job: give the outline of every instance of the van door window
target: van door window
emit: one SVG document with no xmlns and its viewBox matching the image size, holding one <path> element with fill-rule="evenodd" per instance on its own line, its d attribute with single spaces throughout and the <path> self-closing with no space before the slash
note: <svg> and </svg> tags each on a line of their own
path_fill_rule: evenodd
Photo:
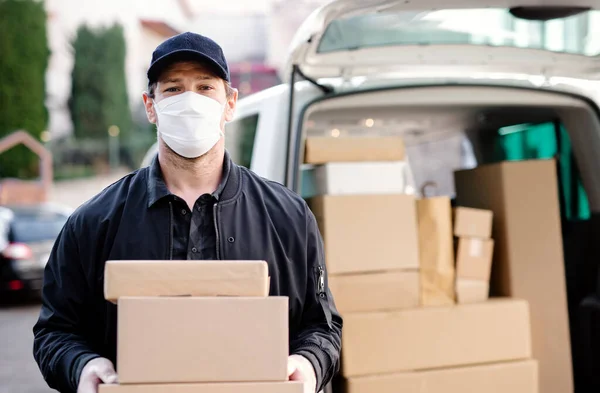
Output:
<svg viewBox="0 0 600 393">
<path fill-rule="evenodd" d="M 226 124 L 225 129 L 225 146 L 233 161 L 237 164 L 250 169 L 253 154 L 253 150 L 259 118 L 259 114 L 256 114 L 241 118 Z"/>
<path fill-rule="evenodd" d="M 590 210 L 587 196 L 582 184 L 572 149 L 570 138 L 564 126 L 558 122 L 547 122 L 540 124 L 521 124 L 500 128 L 498 131 L 494 146 L 493 157 L 489 157 L 486 161 L 491 162 L 557 158 L 559 162 L 558 168 L 562 216 L 568 220 L 586 220 L 590 218 Z"/>
</svg>

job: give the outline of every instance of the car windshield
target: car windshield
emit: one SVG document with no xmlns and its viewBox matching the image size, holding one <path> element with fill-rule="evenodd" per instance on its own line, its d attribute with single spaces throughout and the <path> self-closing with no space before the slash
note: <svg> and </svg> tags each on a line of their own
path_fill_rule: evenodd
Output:
<svg viewBox="0 0 600 393">
<path fill-rule="evenodd" d="M 600 11 L 590 11 L 567 17 L 544 22 L 519 19 L 511 15 L 508 9 L 452 9 L 448 10 L 412 11 L 369 14 L 334 20 L 326 29 L 318 47 L 318 52 L 325 53 L 381 46 L 406 45 L 442 45 L 447 44 L 500 46 L 537 49 L 591 56 L 600 55 Z"/>
<path fill-rule="evenodd" d="M 45 241 L 54 241 L 64 225 L 67 219 L 66 215 L 55 213 L 45 212 L 15 213 L 13 221 L 11 225 L 11 234 L 12 240 L 16 242 L 29 243 Z"/>
</svg>

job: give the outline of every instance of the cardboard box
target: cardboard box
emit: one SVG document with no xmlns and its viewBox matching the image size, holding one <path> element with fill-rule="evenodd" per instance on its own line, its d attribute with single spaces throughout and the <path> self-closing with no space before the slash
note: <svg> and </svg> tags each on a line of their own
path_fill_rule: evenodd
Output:
<svg viewBox="0 0 600 393">
<path fill-rule="evenodd" d="M 124 384 L 169 383 L 287 381 L 288 333 L 288 297 L 246 298 L 192 298 L 137 298 L 121 297 L 118 303 L 117 371 L 119 375 L 119 382 Z"/>
<path fill-rule="evenodd" d="M 435 306 L 450 305 L 454 303 L 455 299 L 454 285 L 455 277 L 454 248 L 452 230 L 452 213 L 451 202 L 448 197 L 437 197 L 417 200 L 417 214 L 419 238 L 421 287 L 421 306 Z"/>
<path fill-rule="evenodd" d="M 493 254 L 494 242 L 492 239 L 470 238 L 462 237 L 458 239 L 458 244 L 456 256 L 456 274 L 457 278 L 479 280 L 489 282 L 491 273 Z"/>
<path fill-rule="evenodd" d="M 515 362 L 510 362 L 486 365 L 479 365 L 468 367 L 454 368 L 417 372 L 412 372 L 351 378 L 346 381 L 346 393 L 463 393 L 470 392 L 493 393 L 538 393 L 538 366 L 535 359 Z"/>
<path fill-rule="evenodd" d="M 323 164 L 331 162 L 352 162 L 385 161 L 403 161 L 405 158 L 405 146 L 402 137 L 391 136 L 392 137 L 310 137 L 306 139 L 304 162 L 310 164 Z"/>
<path fill-rule="evenodd" d="M 119 297 L 130 296 L 225 296 L 264 297 L 269 295 L 268 264 L 264 261 L 154 261 L 108 261 L 105 266 L 104 288 L 105 298 L 115 303 Z"/>
<path fill-rule="evenodd" d="M 487 239 L 491 237 L 492 233 L 493 212 L 489 210 L 469 208 L 467 207 L 458 207 L 454 209 L 454 235 L 460 237 L 470 237 Z"/>
<path fill-rule="evenodd" d="M 457 303 L 462 304 L 478 303 L 486 301 L 489 297 L 489 282 L 482 280 L 471 280 L 458 278 L 456 282 L 456 287 Z"/>
<path fill-rule="evenodd" d="M 458 205 L 491 210 L 494 214 L 493 237 L 495 241 L 494 262 L 492 269 L 491 295 L 513 296 L 527 300 L 531 308 L 533 339 L 533 355 L 539 361 L 540 373 L 540 390 L 545 393 L 573 392 L 572 365 L 561 225 L 558 195 L 556 163 L 553 159 L 516 162 L 506 162 L 455 173 Z"/>
<path fill-rule="evenodd" d="M 344 376 L 350 377 L 447 367 L 455 367 L 475 364 L 527 359 L 531 357 L 531 335 L 529 321 L 529 310 L 526 300 L 494 299 L 484 303 L 443 307 L 435 307 L 386 312 L 348 314 L 344 316 L 344 332 L 342 338 L 342 367 Z"/>
<path fill-rule="evenodd" d="M 340 313 L 391 310 L 418 307 L 420 302 L 419 279 L 419 271 L 400 271 L 351 275 L 329 276 L 329 286 L 334 297 L 337 308 Z"/>
<path fill-rule="evenodd" d="M 303 180 L 302 195 L 305 199 L 322 195 L 346 195 L 399 194 L 406 193 L 406 188 L 408 181 L 408 174 L 409 168 L 406 162 L 399 161 L 395 162 L 330 163 L 309 168 L 302 171 Z"/>
<path fill-rule="evenodd" d="M 263 383 L 215 383 L 193 384 L 155 384 L 133 385 L 107 385 L 103 384 L 99 385 L 99 393 L 303 393 L 303 384 L 299 382 L 267 382 Z"/>
<path fill-rule="evenodd" d="M 372 272 L 409 269 L 419 269 L 419 257 L 415 199 L 413 195 L 393 195 L 333 196 L 321 196 L 310 200 L 310 206 L 317 219 L 325 244 L 326 261 L 329 274 Z"/>
</svg>

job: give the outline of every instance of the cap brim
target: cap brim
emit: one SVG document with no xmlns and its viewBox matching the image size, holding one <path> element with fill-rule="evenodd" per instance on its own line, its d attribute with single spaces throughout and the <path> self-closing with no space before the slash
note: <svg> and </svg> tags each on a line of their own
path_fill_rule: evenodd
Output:
<svg viewBox="0 0 600 393">
<path fill-rule="evenodd" d="M 210 57 L 200 52 L 183 48 L 182 50 L 173 51 L 157 59 L 149 68 L 147 72 L 147 76 L 150 83 L 157 82 L 160 75 L 168 66 L 176 62 L 183 61 L 196 61 L 210 66 L 219 77 L 229 82 L 229 76 L 227 72 L 220 64 Z"/>
</svg>

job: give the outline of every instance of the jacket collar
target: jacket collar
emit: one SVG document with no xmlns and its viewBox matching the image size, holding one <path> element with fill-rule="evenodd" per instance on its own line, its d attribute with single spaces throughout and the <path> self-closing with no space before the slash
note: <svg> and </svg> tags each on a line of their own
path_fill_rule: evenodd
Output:
<svg viewBox="0 0 600 393">
<path fill-rule="evenodd" d="M 237 194 L 240 182 L 239 180 L 240 172 L 239 168 L 233 162 L 230 157 L 229 153 L 225 151 L 223 167 L 223 174 L 218 189 L 211 195 L 219 201 L 225 201 L 231 199 Z M 160 200 L 173 195 L 166 186 L 158 158 L 156 154 L 148 170 L 147 188 L 148 198 L 148 207 L 152 206 Z"/>
</svg>

